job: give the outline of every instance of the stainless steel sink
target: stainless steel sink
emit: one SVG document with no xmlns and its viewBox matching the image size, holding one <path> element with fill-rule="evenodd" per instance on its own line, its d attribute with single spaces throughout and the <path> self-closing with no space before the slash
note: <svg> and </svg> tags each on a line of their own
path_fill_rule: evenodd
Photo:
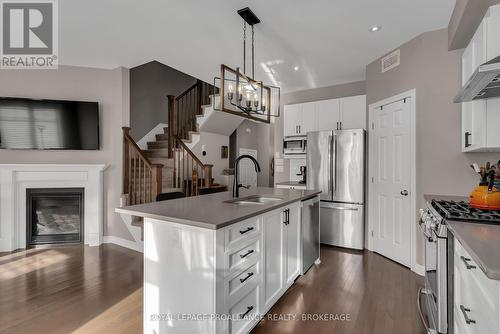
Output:
<svg viewBox="0 0 500 334">
<path fill-rule="evenodd" d="M 277 197 L 266 196 L 258 195 L 253 195 L 255 196 L 251 196 L 242 198 L 238 198 L 226 201 L 224 202 L 226 203 L 242 205 L 262 205 L 271 203 L 283 200 L 283 198 Z"/>
</svg>

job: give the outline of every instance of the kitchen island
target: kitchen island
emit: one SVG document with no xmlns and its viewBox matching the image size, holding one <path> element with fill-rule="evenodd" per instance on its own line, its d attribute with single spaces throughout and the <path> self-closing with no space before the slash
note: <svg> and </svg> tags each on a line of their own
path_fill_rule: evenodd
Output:
<svg viewBox="0 0 500 334">
<path fill-rule="evenodd" d="M 318 199 L 319 191 L 266 188 L 256 188 L 241 195 L 239 199 L 233 199 L 231 193 L 227 192 L 119 208 L 116 212 L 144 218 L 144 333 L 150 334 L 173 333 L 248 333 L 294 282 L 301 272 L 301 203 L 312 198 Z"/>
</svg>

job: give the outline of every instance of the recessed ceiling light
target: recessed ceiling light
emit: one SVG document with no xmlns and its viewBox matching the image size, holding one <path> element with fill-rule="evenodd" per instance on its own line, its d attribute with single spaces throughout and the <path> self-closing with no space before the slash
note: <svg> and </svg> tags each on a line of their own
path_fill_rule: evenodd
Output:
<svg viewBox="0 0 500 334">
<path fill-rule="evenodd" d="M 294 71 L 298 71 L 299 69 L 299 67 L 298 66 L 294 66 Z"/>
<path fill-rule="evenodd" d="M 369 31 L 372 32 L 376 32 L 380 30 L 381 30 L 381 26 L 374 26 L 370 28 Z"/>
</svg>

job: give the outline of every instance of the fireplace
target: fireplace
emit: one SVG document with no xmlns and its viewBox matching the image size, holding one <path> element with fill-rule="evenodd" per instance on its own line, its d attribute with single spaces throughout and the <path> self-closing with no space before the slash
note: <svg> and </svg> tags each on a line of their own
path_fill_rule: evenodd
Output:
<svg viewBox="0 0 500 334">
<path fill-rule="evenodd" d="M 84 188 L 28 188 L 26 191 L 26 236 L 27 246 L 31 246 L 43 244 L 76 243 L 83 243 L 84 211 Z"/>
</svg>

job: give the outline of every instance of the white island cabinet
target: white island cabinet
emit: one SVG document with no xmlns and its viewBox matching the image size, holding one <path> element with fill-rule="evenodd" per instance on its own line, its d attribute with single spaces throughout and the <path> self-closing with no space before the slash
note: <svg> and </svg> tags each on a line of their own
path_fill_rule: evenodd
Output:
<svg viewBox="0 0 500 334">
<path fill-rule="evenodd" d="M 480 266 L 466 250 L 459 241 L 455 239 L 454 246 L 454 281 L 453 328 L 455 334 L 473 334 L 500 333 L 500 281 L 488 278 L 483 272 Z"/>
<path fill-rule="evenodd" d="M 154 219 L 146 217 L 144 223 L 144 334 L 185 333 L 239 334 L 248 332 L 258 323 L 261 318 L 292 284 L 299 275 L 300 263 L 300 197 L 295 201 L 283 206 L 217 229 L 213 229 Z"/>
</svg>

